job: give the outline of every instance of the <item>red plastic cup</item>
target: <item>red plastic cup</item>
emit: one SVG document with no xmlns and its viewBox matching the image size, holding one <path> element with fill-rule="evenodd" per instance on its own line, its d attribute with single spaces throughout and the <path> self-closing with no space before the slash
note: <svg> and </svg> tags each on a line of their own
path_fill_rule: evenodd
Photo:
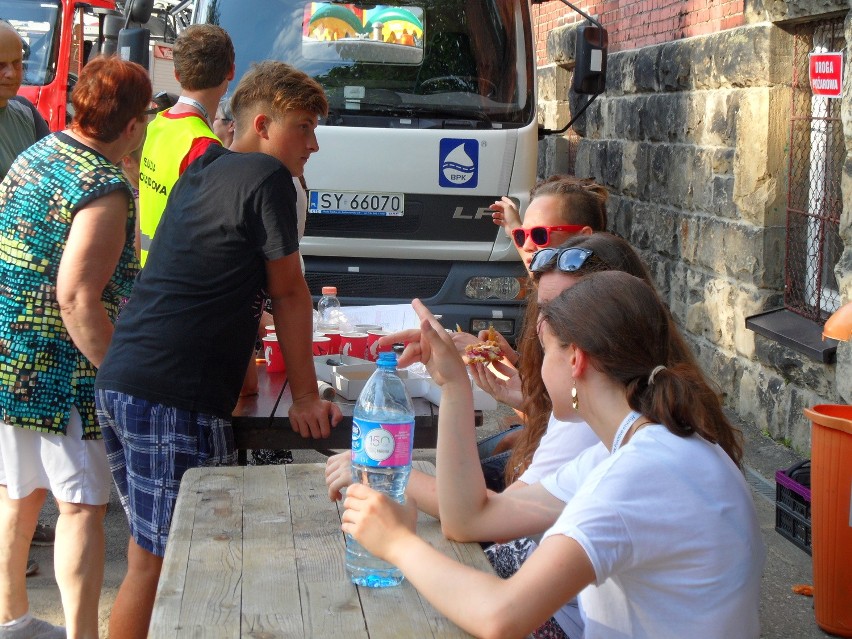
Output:
<svg viewBox="0 0 852 639">
<path fill-rule="evenodd" d="M 328 354 L 337 354 L 341 353 L 341 337 L 342 333 L 338 330 L 327 330 L 319 332 L 323 335 L 329 338 L 331 342 Z"/>
<path fill-rule="evenodd" d="M 267 335 L 274 335 L 275 333 L 275 326 L 273 325 L 266 325 L 264 328 L 264 334 Z"/>
<path fill-rule="evenodd" d="M 283 373 L 286 369 L 282 353 L 276 335 L 264 337 L 262 340 L 264 348 L 264 355 L 267 367 L 267 372 L 272 373 Z"/>
<path fill-rule="evenodd" d="M 387 331 L 381 330 L 368 330 L 368 336 L 367 355 L 366 359 L 373 361 L 377 361 L 379 352 L 387 352 L 392 350 L 392 344 L 381 347 L 376 346 L 378 341 L 381 337 L 391 334 Z"/>
<path fill-rule="evenodd" d="M 314 356 L 322 356 L 331 354 L 330 350 L 331 348 L 331 338 L 320 334 L 314 334 L 312 350 Z"/>
<path fill-rule="evenodd" d="M 352 357 L 366 359 L 367 353 L 367 349 L 368 333 L 354 333 L 344 333 L 341 335 L 340 354 Z"/>
</svg>

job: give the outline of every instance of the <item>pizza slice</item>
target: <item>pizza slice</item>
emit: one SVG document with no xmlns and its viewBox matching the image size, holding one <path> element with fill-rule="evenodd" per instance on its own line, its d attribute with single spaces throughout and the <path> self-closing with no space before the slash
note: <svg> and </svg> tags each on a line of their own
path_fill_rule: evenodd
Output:
<svg viewBox="0 0 852 639">
<path fill-rule="evenodd" d="M 502 351 L 497 342 L 497 333 L 493 326 L 489 326 L 488 338 L 484 341 L 469 345 L 465 347 L 464 359 L 467 364 L 480 363 L 488 363 L 500 360 L 504 356 Z"/>
</svg>

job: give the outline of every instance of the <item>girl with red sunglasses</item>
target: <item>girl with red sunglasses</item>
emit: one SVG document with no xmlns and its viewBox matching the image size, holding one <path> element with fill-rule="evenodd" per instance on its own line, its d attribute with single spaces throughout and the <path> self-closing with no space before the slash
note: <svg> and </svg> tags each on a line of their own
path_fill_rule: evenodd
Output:
<svg viewBox="0 0 852 639">
<path fill-rule="evenodd" d="M 588 179 L 581 179 L 565 175 L 555 175 L 537 183 L 530 192 L 530 202 L 522 222 L 516 205 L 509 197 L 503 197 L 492 204 L 492 220 L 504 229 L 513 241 L 527 269 L 535 251 L 550 246 L 557 246 L 573 235 L 605 230 L 607 222 L 606 203 L 608 192 L 604 187 Z"/>
</svg>

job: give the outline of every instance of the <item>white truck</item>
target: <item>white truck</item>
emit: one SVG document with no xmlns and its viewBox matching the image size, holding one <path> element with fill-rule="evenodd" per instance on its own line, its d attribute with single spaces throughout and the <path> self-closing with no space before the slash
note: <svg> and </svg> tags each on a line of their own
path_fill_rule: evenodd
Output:
<svg viewBox="0 0 852 639">
<path fill-rule="evenodd" d="M 444 325 L 474 332 L 492 325 L 513 342 L 518 334 L 527 275 L 509 238 L 492 221 L 489 206 L 502 196 L 510 196 L 524 209 L 536 177 L 539 129 L 537 124 L 535 54 L 528 0 L 396 0 L 388 4 L 324 2 L 297 0 L 196 0 L 192 22 L 218 24 L 230 33 L 236 49 L 237 81 L 253 61 L 278 58 L 316 78 L 326 90 L 331 109 L 318 128 L 320 151 L 309 160 L 305 176 L 309 190 L 309 210 L 305 236 L 301 244 L 309 287 L 316 297 L 324 285 L 336 286 L 343 305 L 407 303 L 416 296 L 442 317 Z"/>
</svg>

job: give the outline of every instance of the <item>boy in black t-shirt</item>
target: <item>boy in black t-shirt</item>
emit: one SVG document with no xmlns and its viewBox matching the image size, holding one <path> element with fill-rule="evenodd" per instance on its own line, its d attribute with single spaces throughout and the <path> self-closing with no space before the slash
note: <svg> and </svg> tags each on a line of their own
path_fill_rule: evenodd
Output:
<svg viewBox="0 0 852 639">
<path fill-rule="evenodd" d="M 280 345 L 286 361 L 293 402 L 289 415 L 292 425 L 305 437 L 324 438 L 342 417 L 338 407 L 318 397 L 312 357 L 312 300 L 301 271 L 298 247 L 295 192 L 291 176 L 300 176 L 310 155 L 318 149 L 315 131 L 319 117 L 327 114 L 327 102 L 320 84 L 284 63 L 264 62 L 254 66 L 241 81 L 231 101 L 237 129 L 231 149 L 214 146 L 188 167 L 173 189 L 150 250 L 148 261 L 136 282 L 131 299 L 123 311 L 96 381 L 98 410 L 114 479 L 128 516 L 131 532 L 127 573 L 112 612 L 109 634 L 124 637 L 146 636 L 176 496 L 183 473 L 194 466 L 235 463 L 236 458 L 230 421 L 253 350 L 262 294 L 269 296 Z M 165 477 L 151 469 L 166 467 Z"/>
</svg>

